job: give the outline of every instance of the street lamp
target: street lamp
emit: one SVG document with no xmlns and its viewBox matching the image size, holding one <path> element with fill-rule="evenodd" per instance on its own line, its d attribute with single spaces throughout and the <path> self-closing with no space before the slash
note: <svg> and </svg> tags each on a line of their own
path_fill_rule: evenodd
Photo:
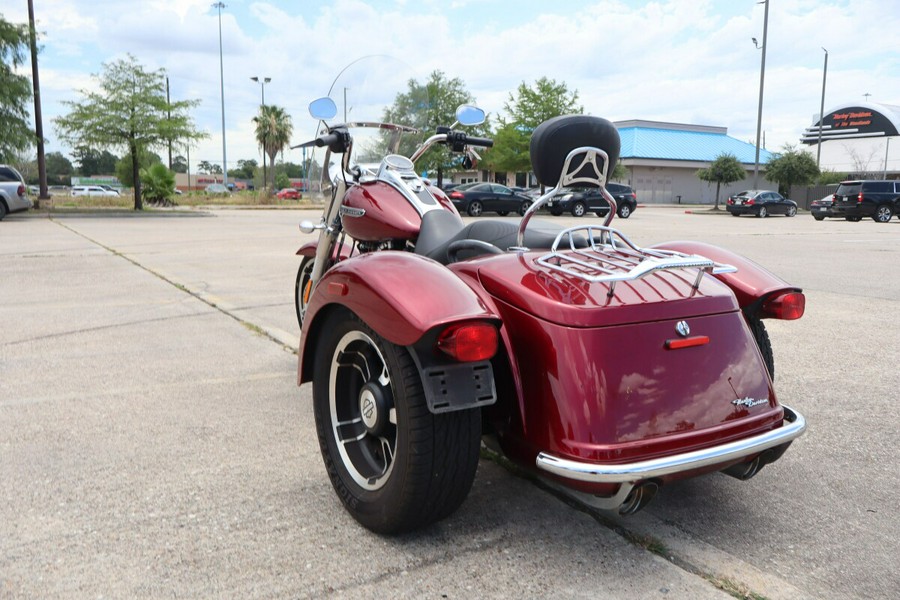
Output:
<svg viewBox="0 0 900 600">
<path fill-rule="evenodd" d="M 265 108 L 265 94 L 264 96 L 265 85 L 271 81 L 271 77 L 265 77 L 260 80 L 260 78 L 256 76 L 250 78 L 251 80 L 260 84 L 261 86 L 261 106 Z M 267 184 L 266 155 L 266 130 L 264 127 L 263 134 L 263 168 L 264 172 L 263 187 L 265 188 Z"/>
<path fill-rule="evenodd" d="M 222 41 L 221 10 L 227 6 L 220 1 L 210 5 L 218 10 L 219 41 L 220 65 L 220 85 L 221 103 L 222 125 L 223 178 L 223 183 L 227 188 L 227 171 L 226 148 L 225 119 L 224 88 L 224 75 L 223 64 Z"/>
<path fill-rule="evenodd" d="M 822 48 L 825 54 L 824 61 L 823 76 L 822 91 L 820 107 L 820 119 L 818 137 L 817 162 L 817 168 L 819 168 L 821 151 L 822 136 L 824 124 L 824 103 L 826 84 L 828 52 L 823 46 Z"/>
<path fill-rule="evenodd" d="M 756 38 L 752 39 L 757 48 L 762 50 L 761 57 L 761 62 L 759 92 L 758 114 L 756 142 L 754 176 L 754 189 L 758 189 L 759 167 L 760 142 L 761 134 L 761 122 L 763 101 L 764 83 L 765 63 L 767 44 L 767 31 L 769 4 L 769 0 L 764 0 L 758 4 L 765 4 L 764 19 L 764 24 L 762 46 L 758 44 Z"/>
</svg>

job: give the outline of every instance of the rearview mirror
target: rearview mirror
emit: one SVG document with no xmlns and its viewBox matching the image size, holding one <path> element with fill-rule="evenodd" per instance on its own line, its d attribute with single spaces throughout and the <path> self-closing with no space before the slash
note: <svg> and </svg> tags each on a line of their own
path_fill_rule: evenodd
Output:
<svg viewBox="0 0 900 600">
<path fill-rule="evenodd" d="M 334 101 L 328 97 L 324 97 L 313 101 L 309 105 L 309 112 L 312 117 L 322 120 L 326 120 L 334 118 L 337 113 L 337 107 Z"/>
<path fill-rule="evenodd" d="M 457 108 L 456 115 L 456 119 L 460 124 L 469 126 L 478 125 L 484 122 L 485 118 L 485 112 L 481 109 L 472 105 L 462 105 Z"/>
</svg>

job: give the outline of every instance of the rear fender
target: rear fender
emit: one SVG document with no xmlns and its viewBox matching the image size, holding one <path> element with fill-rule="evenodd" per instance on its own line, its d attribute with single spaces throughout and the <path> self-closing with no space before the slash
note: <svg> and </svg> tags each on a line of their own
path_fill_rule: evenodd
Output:
<svg viewBox="0 0 900 600">
<path fill-rule="evenodd" d="M 650 248 L 670 250 L 703 256 L 717 262 L 728 264 L 737 268 L 737 272 L 714 275 L 732 290 L 741 309 L 746 315 L 761 318 L 774 318 L 777 314 L 769 307 L 781 296 L 788 293 L 802 293 L 801 289 L 788 283 L 753 261 L 723 248 L 701 242 L 687 241 L 675 241 L 655 245 Z"/>
<path fill-rule="evenodd" d="M 298 385 L 311 380 L 313 371 L 313 359 L 320 334 L 320 325 L 326 313 L 338 306 L 342 306 L 354 313 L 384 339 L 401 346 L 414 346 L 427 333 L 437 327 L 467 320 L 488 320 L 500 327 L 500 318 L 469 286 L 452 271 L 433 260 L 407 252 L 390 252 L 386 251 L 359 255 L 351 259 L 339 262 L 326 273 L 313 292 L 304 321 L 304 330 L 299 349 L 298 372 Z"/>
</svg>

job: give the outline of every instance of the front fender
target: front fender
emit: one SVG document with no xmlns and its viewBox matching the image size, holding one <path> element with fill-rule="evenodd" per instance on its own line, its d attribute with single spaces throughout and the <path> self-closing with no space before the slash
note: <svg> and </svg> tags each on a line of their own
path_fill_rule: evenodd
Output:
<svg viewBox="0 0 900 600">
<path fill-rule="evenodd" d="M 800 288 L 791 285 L 758 264 L 747 258 L 717 246 L 696 241 L 675 241 L 655 245 L 650 248 L 670 250 L 703 256 L 717 262 L 729 264 L 737 268 L 737 272 L 714 275 L 732 290 L 741 309 L 747 314 L 755 315 L 760 312 L 764 302 L 768 299 L 786 292 L 801 292 Z M 760 314 L 757 316 L 764 317 L 768 315 Z"/>
<path fill-rule="evenodd" d="M 298 361 L 298 384 L 312 379 L 313 360 L 319 334 L 318 325 L 329 308 L 339 304 L 357 315 L 381 337 L 399 346 L 411 346 L 421 339 L 424 334 L 435 327 L 459 321 L 478 319 L 499 322 L 499 318 L 463 280 L 446 267 L 430 259 L 410 253 L 385 251 L 361 255 L 339 262 L 326 273 L 313 292 L 304 321 Z"/>
</svg>

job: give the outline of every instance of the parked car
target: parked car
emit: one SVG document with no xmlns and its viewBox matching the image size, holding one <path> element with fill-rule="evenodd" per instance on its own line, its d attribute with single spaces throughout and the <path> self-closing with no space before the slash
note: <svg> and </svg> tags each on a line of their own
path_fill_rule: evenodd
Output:
<svg viewBox="0 0 900 600">
<path fill-rule="evenodd" d="M 832 210 L 834 194 L 830 194 L 820 199 L 812 201 L 810 205 L 810 210 L 811 214 L 815 220 L 819 221 L 823 220 L 827 217 L 836 217 Z"/>
<path fill-rule="evenodd" d="M 0 221 L 9 213 L 31 209 L 32 205 L 32 201 L 27 197 L 27 189 L 22 176 L 15 168 L 5 165 L 0 165 Z"/>
<path fill-rule="evenodd" d="M 726 209 L 735 217 L 748 214 L 763 218 L 775 214 L 781 214 L 791 218 L 797 214 L 797 203 L 784 197 L 776 192 L 765 190 L 746 190 L 727 198 Z"/>
<path fill-rule="evenodd" d="M 522 216 L 532 204 L 532 200 L 526 196 L 514 193 L 510 188 L 499 184 L 483 182 L 484 183 L 463 184 L 455 188 L 449 193 L 449 197 L 459 212 L 474 216 L 478 216 L 485 212 L 495 212 L 503 217 L 513 211 Z"/>
<path fill-rule="evenodd" d="M 284 188 L 276 193 L 277 198 L 282 199 L 289 199 L 298 200 L 302 198 L 302 194 L 298 190 L 294 188 Z"/>
<path fill-rule="evenodd" d="M 833 202 L 829 216 L 842 217 L 849 221 L 859 221 L 864 217 L 870 217 L 877 222 L 886 223 L 896 214 L 900 215 L 900 182 L 885 180 L 854 180 L 842 182 L 833 196 Z"/>
<path fill-rule="evenodd" d="M 579 218 L 588 212 L 594 212 L 597 216 L 604 217 L 609 213 L 609 204 L 603 197 L 598 188 L 568 188 L 560 191 L 546 206 L 552 215 L 557 216 L 567 212 Z M 630 186 L 614 183 L 607 183 L 606 187 L 608 192 L 613 196 L 617 204 L 617 215 L 621 218 L 627 218 L 633 213 L 637 206 L 636 195 Z"/>
<path fill-rule="evenodd" d="M 108 190 L 99 185 L 81 185 L 77 186 L 73 186 L 71 190 L 70 195 L 74 197 L 77 196 L 100 197 L 108 196 L 113 197 L 119 196 L 118 192 L 112 190 Z"/>
<path fill-rule="evenodd" d="M 100 188 L 101 187 L 106 190 L 112 192 L 114 192 L 116 196 L 119 196 L 120 194 L 119 190 L 109 185 L 104 184 L 100 184 Z"/>
<path fill-rule="evenodd" d="M 230 195 L 230 191 L 224 184 L 218 183 L 214 183 L 206 186 L 205 193 L 209 195 L 218 195 L 225 196 Z"/>
</svg>

